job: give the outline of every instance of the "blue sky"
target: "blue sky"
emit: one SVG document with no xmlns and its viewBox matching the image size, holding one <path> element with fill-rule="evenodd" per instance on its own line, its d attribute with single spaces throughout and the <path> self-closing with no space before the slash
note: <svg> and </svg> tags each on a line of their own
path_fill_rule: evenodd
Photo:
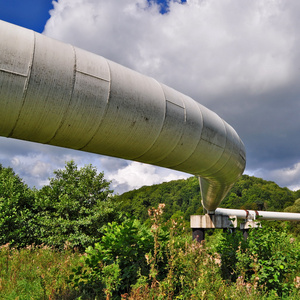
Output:
<svg viewBox="0 0 300 300">
<path fill-rule="evenodd" d="M 53 7 L 52 0 L 0 0 L 0 19 L 26 28 L 31 29 L 37 32 L 42 33 L 45 25 L 50 16 L 49 12 Z M 168 1 L 164 0 L 147 0 L 151 6 L 151 2 L 157 2 L 160 6 L 160 12 L 163 14 L 168 11 Z M 186 2 L 186 0 L 181 0 L 182 4 Z"/>
<path fill-rule="evenodd" d="M 246 173 L 274 181 L 281 186 L 286 186 L 292 189 L 300 189 L 300 100 L 300 18 L 300 4 L 298 0 L 283 1 L 198 0 L 175 1 L 168 1 L 169 7 L 164 6 L 165 1 L 154 1 L 138 0 L 60 0 L 54 3 L 48 0 L 0 0 L 0 19 L 31 29 L 51 37 L 98 54 L 158 80 L 189 96 L 214 111 L 235 128 L 245 144 L 247 153 L 247 164 Z M 109 179 L 113 181 L 114 189 L 119 192 L 145 185 L 190 176 L 142 164 L 65 149 L 9 139 L 0 138 L 0 163 L 5 166 L 10 166 L 31 186 L 41 187 L 53 173 L 53 169 L 62 168 L 66 160 L 73 159 L 80 167 L 90 162 L 106 174 Z"/>
<path fill-rule="evenodd" d="M 26 28 L 31 29 L 40 33 L 43 32 L 46 22 L 50 17 L 49 10 L 53 8 L 52 1 L 50 0 L 0 0 L 0 19 L 9 22 Z"/>
</svg>

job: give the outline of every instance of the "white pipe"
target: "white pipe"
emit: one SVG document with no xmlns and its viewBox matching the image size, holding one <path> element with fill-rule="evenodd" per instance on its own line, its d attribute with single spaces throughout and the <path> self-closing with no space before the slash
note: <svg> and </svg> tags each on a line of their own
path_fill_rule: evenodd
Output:
<svg viewBox="0 0 300 300">
<path fill-rule="evenodd" d="M 215 214 L 218 215 L 235 216 L 240 219 L 259 220 L 273 220 L 300 221 L 300 213 L 277 212 L 265 211 L 248 210 L 234 209 L 218 208 L 215 210 Z"/>
<path fill-rule="evenodd" d="M 200 177 L 200 182 L 203 206 L 210 211 L 215 210 L 242 173 L 245 167 L 245 147 L 234 129 L 216 114 L 189 97 L 155 80 L 99 56 L 20 27 L 0 21 L 0 136 L 26 140 L 138 161 L 189 173 Z"/>
</svg>

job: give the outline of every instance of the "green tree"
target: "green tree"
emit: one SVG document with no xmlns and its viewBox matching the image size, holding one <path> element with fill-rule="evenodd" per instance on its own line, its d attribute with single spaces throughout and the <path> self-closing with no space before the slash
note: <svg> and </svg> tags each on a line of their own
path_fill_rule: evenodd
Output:
<svg viewBox="0 0 300 300">
<path fill-rule="evenodd" d="M 296 200 L 295 200 L 294 204 L 290 206 L 286 207 L 284 211 L 287 212 L 300 213 L 300 198 Z"/>
<path fill-rule="evenodd" d="M 292 205 L 295 199 L 295 193 L 286 188 L 282 188 L 273 182 L 254 177 L 255 176 L 242 175 L 222 202 L 221 207 L 229 208 L 244 209 L 264 210 L 275 211 L 282 211 L 286 207 Z"/>
<path fill-rule="evenodd" d="M 66 162 L 65 170 L 58 170 L 54 171 L 55 177 L 50 179 L 50 184 L 44 187 L 37 193 L 36 204 L 37 215 L 36 220 L 38 227 L 38 233 L 40 238 L 40 242 L 61 248 L 67 240 L 73 247 L 84 248 L 100 240 L 102 226 L 114 220 L 117 215 L 116 206 L 113 201 L 112 192 L 109 188 L 110 182 L 105 180 L 103 172 L 97 173 L 96 168 L 91 165 L 87 165 L 79 170 L 74 161 Z"/>
<path fill-rule="evenodd" d="M 34 242 L 32 218 L 33 217 L 32 208 L 34 200 L 33 191 L 29 189 L 27 185 L 23 183 L 19 176 L 15 174 L 12 168 L 5 168 L 0 163 L 0 245 L 8 243 L 16 247 L 21 247 Z"/>
<path fill-rule="evenodd" d="M 178 180 L 151 186 L 144 186 L 139 189 L 127 192 L 117 197 L 121 210 L 134 216 L 141 221 L 144 222 L 148 220 L 148 209 L 161 203 L 165 203 L 165 211 L 163 215 L 164 222 L 165 221 L 169 220 L 173 214 L 182 212 L 185 219 L 188 221 L 191 214 L 202 213 L 201 199 L 199 182 L 197 177 L 191 177 L 185 180 Z"/>
<path fill-rule="evenodd" d="M 295 200 L 294 204 L 285 208 L 284 212 L 300 213 L 300 198 L 296 199 L 298 200 Z M 288 227 L 289 231 L 295 233 L 293 234 L 299 235 L 300 233 L 300 221 L 291 221 L 293 222 L 288 222 Z"/>
<path fill-rule="evenodd" d="M 300 244 L 290 235 L 283 230 L 278 232 L 276 229 L 264 226 L 261 228 L 257 228 L 250 230 L 249 236 L 246 242 L 246 248 L 239 247 L 236 253 L 237 260 L 236 267 L 237 274 L 242 277 L 246 282 L 250 282 L 260 288 L 269 291 L 276 291 L 279 297 L 287 299 L 294 286 L 294 281 L 300 270 L 300 265 L 299 261 L 300 255 Z"/>
</svg>

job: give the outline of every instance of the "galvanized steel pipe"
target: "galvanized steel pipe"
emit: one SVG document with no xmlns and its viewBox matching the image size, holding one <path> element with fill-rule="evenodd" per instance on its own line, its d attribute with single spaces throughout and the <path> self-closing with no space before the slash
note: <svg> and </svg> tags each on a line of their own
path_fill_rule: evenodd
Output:
<svg viewBox="0 0 300 300">
<path fill-rule="evenodd" d="M 235 209 L 217 208 L 215 211 L 215 215 L 235 216 L 240 219 L 259 220 L 273 220 L 292 221 L 300 221 L 300 213 L 278 212 L 269 211 L 265 211 L 247 210 Z"/>
<path fill-rule="evenodd" d="M 217 115 L 189 97 L 151 78 L 147 77 L 99 56 L 20 27 L 0 21 L 0 135 L 8 137 L 64 147 L 111 156 L 147 163 L 185 172 L 199 176 L 203 205 L 209 211 L 214 211 L 243 171 L 245 167 L 245 148 L 234 129 Z"/>
</svg>

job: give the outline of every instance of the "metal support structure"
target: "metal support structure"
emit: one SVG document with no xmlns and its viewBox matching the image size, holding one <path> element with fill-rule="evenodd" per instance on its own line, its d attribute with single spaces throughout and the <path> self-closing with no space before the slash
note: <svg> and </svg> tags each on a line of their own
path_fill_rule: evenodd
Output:
<svg viewBox="0 0 300 300">
<path fill-rule="evenodd" d="M 293 221 L 300 221 L 300 213 L 294 213 L 276 212 L 264 211 L 248 210 L 232 209 L 218 208 L 215 210 L 215 214 L 197 215 L 192 215 L 190 220 L 191 222 L 191 227 L 193 231 L 193 239 L 195 239 L 194 232 L 198 232 L 200 230 L 204 231 L 209 228 L 231 228 L 235 229 L 237 226 L 237 219 L 245 219 L 240 225 L 240 229 L 242 230 L 244 238 L 247 239 L 249 231 L 249 229 L 254 228 L 261 227 L 259 220 L 270 220 Z M 203 240 L 205 236 L 203 232 Z"/>
</svg>

